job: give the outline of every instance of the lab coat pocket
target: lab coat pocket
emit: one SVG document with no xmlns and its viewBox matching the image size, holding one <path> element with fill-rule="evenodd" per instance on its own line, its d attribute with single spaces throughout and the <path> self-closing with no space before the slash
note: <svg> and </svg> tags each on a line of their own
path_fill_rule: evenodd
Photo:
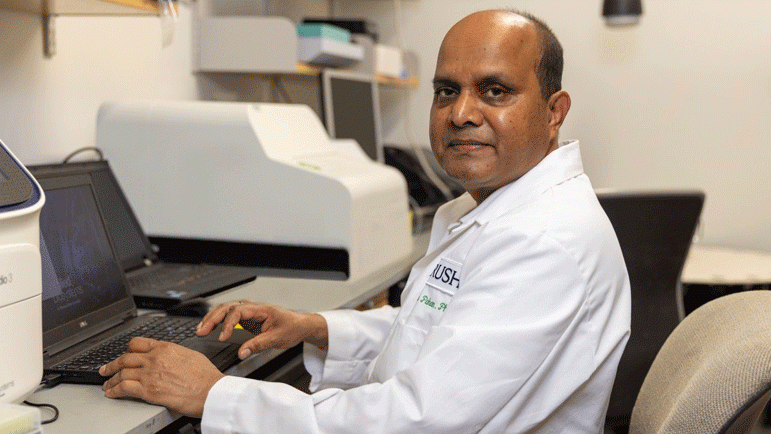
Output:
<svg viewBox="0 0 771 434">
<path fill-rule="evenodd" d="M 423 281 L 418 281 L 411 288 L 410 292 L 405 294 L 405 302 L 383 350 L 369 367 L 367 375 L 368 381 L 383 381 L 416 361 L 431 327 L 439 324 L 446 311 L 450 306 L 452 299 L 460 285 L 460 278 L 462 265 L 446 258 L 441 258 L 429 268 L 426 274 L 422 276 Z"/>
<path fill-rule="evenodd" d="M 409 314 L 403 319 L 397 320 L 388 342 L 394 342 L 399 344 L 391 345 L 387 344 L 371 366 L 367 375 L 368 381 L 382 381 L 393 376 L 396 372 L 405 369 L 416 361 L 423 347 L 431 327 L 438 324 L 450 303 L 453 293 L 443 290 L 431 285 L 426 284 Z"/>
<path fill-rule="evenodd" d="M 416 361 L 427 335 L 425 331 L 414 328 L 398 322 L 394 327 L 391 338 L 393 342 L 398 342 L 398 345 L 387 345 L 385 349 L 381 352 L 370 367 L 367 373 L 367 382 L 382 382 L 392 377 L 399 371 L 406 369 Z"/>
<path fill-rule="evenodd" d="M 421 330 L 425 332 L 433 326 L 439 323 L 449 305 L 453 295 L 427 284 L 418 296 L 417 302 L 405 322 L 407 326 Z"/>
</svg>

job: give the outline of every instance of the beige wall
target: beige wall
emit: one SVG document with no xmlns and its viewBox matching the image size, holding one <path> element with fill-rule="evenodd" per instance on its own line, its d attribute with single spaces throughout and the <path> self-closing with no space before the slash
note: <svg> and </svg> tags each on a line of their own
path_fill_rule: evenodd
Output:
<svg viewBox="0 0 771 434">
<path fill-rule="evenodd" d="M 644 16 L 639 26 L 627 29 L 608 29 L 600 18 L 602 0 L 544 0 L 522 1 L 421 0 L 403 2 L 403 30 L 406 48 L 415 51 L 421 59 L 421 87 L 412 96 L 412 117 L 408 126 L 421 143 L 426 143 L 433 68 L 441 37 L 453 23 L 471 11 L 504 5 L 528 10 L 548 22 L 564 45 L 566 65 L 563 86 L 571 93 L 573 104 L 561 134 L 563 139 L 580 139 L 586 168 L 596 187 L 651 189 L 700 188 L 707 194 L 701 229 L 703 243 L 771 250 L 771 25 L 771 2 L 760 0 L 643 0 Z M 357 15 L 373 10 L 385 35 L 396 45 L 392 1 L 338 1 L 338 10 Z M 389 141 L 406 141 L 405 127 L 399 120 L 400 110 L 388 115 Z"/>
<path fill-rule="evenodd" d="M 402 90 L 386 89 L 382 95 L 387 140 L 398 144 L 411 140 L 426 145 L 433 65 L 441 37 L 455 21 L 473 10 L 507 5 L 529 10 L 550 23 L 567 51 L 564 87 L 573 95 L 573 105 L 561 137 L 581 140 L 586 168 L 596 187 L 643 188 L 701 188 L 707 193 L 702 232 L 705 243 L 771 250 L 771 26 L 771 2 L 764 0 L 644 0 L 645 15 L 639 27 L 623 30 L 606 29 L 599 16 L 602 0 L 541 0 L 508 2 L 481 0 L 411 0 L 402 2 L 404 45 L 419 55 L 421 87 L 408 93 L 409 108 Z M 315 14 L 328 10 L 328 1 L 296 0 L 288 5 L 242 0 L 218 0 L 214 3 L 182 4 L 171 46 L 162 47 L 161 22 L 157 17 L 60 17 L 55 20 L 57 54 L 51 58 L 43 56 L 40 18 L 36 15 L 0 10 L 0 138 L 27 164 L 56 161 L 79 147 L 93 145 L 96 110 L 103 100 L 135 98 L 208 99 L 237 99 L 254 84 L 250 78 L 198 76 L 192 73 L 194 26 L 197 9 L 214 14 L 280 12 L 299 19 L 305 9 Z M 331 10 L 338 15 L 366 16 L 378 22 L 384 42 L 398 45 L 392 0 L 334 0 Z M 264 91 L 250 93 L 249 98 L 260 98 Z M 409 122 L 402 120 L 408 107 Z"/>
<path fill-rule="evenodd" d="M 99 17 L 55 17 L 56 54 L 50 58 L 44 57 L 41 20 L 35 14 L 0 11 L 0 138 L 26 164 L 57 161 L 75 149 L 94 145 L 96 110 L 102 102 L 109 99 L 150 98 L 196 99 L 198 94 L 195 76 L 191 72 L 191 19 L 190 6 L 182 5 L 172 44 L 162 48 L 161 20 L 151 16 Z"/>
</svg>

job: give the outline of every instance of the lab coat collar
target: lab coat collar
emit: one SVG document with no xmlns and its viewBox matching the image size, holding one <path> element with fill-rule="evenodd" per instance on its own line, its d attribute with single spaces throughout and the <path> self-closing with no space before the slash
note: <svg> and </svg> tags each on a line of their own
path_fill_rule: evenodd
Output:
<svg viewBox="0 0 771 434">
<path fill-rule="evenodd" d="M 542 194 L 550 188 L 584 173 L 578 140 L 561 142 L 557 149 L 550 153 L 534 167 L 518 179 L 513 182 L 498 189 L 480 204 L 463 215 L 456 223 L 449 226 L 448 230 L 452 232 L 475 222 L 483 224 L 517 207 Z M 470 195 L 466 194 L 459 199 L 471 200 Z"/>
</svg>

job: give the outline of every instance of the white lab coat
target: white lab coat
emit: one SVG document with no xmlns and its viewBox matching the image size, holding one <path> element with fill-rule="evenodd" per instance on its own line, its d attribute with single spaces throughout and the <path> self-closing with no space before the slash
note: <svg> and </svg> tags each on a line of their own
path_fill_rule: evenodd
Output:
<svg viewBox="0 0 771 434">
<path fill-rule="evenodd" d="M 205 433 L 559 433 L 600 433 L 617 364 L 629 335 L 630 299 L 628 278 L 616 237 L 583 171 L 577 141 L 562 145 L 517 181 L 496 191 L 478 207 L 467 194 L 444 206 L 435 217 L 427 255 L 414 266 L 404 291 L 400 310 L 388 307 L 365 312 L 341 311 L 323 313 L 329 325 L 329 349 L 327 353 L 306 345 L 304 364 L 313 377 L 311 387 L 316 392 L 308 396 L 285 385 L 231 377 L 222 378 L 208 394 L 201 426 Z"/>
</svg>

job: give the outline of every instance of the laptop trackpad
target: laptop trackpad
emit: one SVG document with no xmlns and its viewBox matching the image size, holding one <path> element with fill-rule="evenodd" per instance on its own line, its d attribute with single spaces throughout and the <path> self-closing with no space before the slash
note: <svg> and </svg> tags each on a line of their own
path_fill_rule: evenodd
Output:
<svg viewBox="0 0 771 434">
<path fill-rule="evenodd" d="M 228 368 L 238 361 L 237 353 L 240 345 L 227 342 L 221 342 L 210 339 L 195 337 L 186 339 L 181 344 L 181 345 L 199 352 L 207 356 L 218 369 L 223 370 Z"/>
</svg>

